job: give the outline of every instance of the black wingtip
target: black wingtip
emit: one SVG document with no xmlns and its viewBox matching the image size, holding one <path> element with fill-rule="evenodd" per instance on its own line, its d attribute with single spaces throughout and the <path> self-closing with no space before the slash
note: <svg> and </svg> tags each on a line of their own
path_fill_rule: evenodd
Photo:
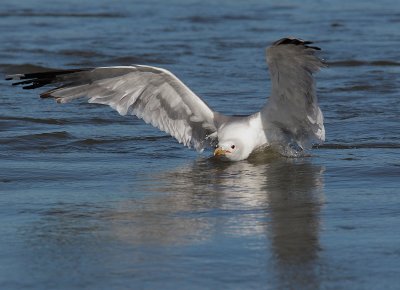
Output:
<svg viewBox="0 0 400 290">
<path fill-rule="evenodd" d="M 26 81 L 15 82 L 11 84 L 14 86 L 26 84 L 28 84 L 32 82 L 31 80 L 24 80 Z M 12 80 L 11 78 L 10 80 Z"/>
<path fill-rule="evenodd" d="M 42 87 L 46 85 L 54 83 L 59 82 L 63 75 L 66 75 L 88 70 L 91 69 L 66 69 L 64 70 L 50 70 L 30 73 L 6 75 L 6 80 L 11 80 L 18 81 L 11 84 L 14 86 L 22 85 L 22 88 L 26 90 L 34 89 Z"/>
<path fill-rule="evenodd" d="M 316 50 L 321 50 L 321 48 L 314 46 L 309 46 L 314 42 L 308 41 L 306 41 L 299 38 L 287 37 L 285 38 L 283 38 L 276 41 L 272 44 L 273 46 L 286 45 L 290 44 L 298 46 L 299 45 Z"/>
</svg>

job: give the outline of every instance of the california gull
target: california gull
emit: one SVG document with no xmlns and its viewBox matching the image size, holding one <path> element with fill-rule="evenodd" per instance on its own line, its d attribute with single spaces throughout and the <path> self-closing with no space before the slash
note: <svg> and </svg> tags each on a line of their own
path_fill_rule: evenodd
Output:
<svg viewBox="0 0 400 290">
<path fill-rule="evenodd" d="M 56 70 L 34 73 L 7 75 L 6 80 L 20 80 L 12 85 L 23 85 L 23 89 L 33 89 L 48 85 L 55 87 L 41 94 L 41 98 L 54 98 L 60 103 L 65 103 L 77 98 L 85 97 L 91 103 L 108 105 L 123 115 L 134 115 L 171 135 L 186 146 L 193 147 L 199 152 L 208 147 L 214 148 L 214 156 L 227 160 L 236 161 L 247 159 L 252 152 L 261 148 L 270 147 L 287 156 L 299 156 L 314 143 L 320 143 L 326 139 L 322 113 L 319 107 L 315 89 L 314 73 L 325 65 L 314 53 L 320 48 L 311 46 L 312 42 L 290 37 L 278 40 L 265 50 L 272 83 L 272 92 L 266 103 L 259 112 L 246 116 L 227 116 L 213 110 L 174 75 L 165 69 L 143 65 L 100 67 L 88 69 Z"/>
</svg>

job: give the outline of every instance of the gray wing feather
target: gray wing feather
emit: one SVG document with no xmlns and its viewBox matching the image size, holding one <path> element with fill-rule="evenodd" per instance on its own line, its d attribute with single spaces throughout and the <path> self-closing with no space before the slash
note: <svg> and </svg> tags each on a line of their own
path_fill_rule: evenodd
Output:
<svg viewBox="0 0 400 290">
<path fill-rule="evenodd" d="M 55 84 L 56 88 L 41 94 L 41 97 L 54 97 L 59 103 L 65 103 L 77 98 L 86 97 L 90 103 L 109 105 L 123 115 L 131 114 L 141 118 L 146 122 L 170 134 L 186 146 L 193 147 L 200 152 L 212 142 L 208 137 L 216 131 L 214 120 L 214 112 L 196 95 L 176 77 L 167 70 L 148 66 L 128 66 L 126 67 L 102 67 L 93 69 L 68 72 L 59 71 L 52 76 L 50 71 L 46 76 L 41 78 L 40 74 L 31 74 L 36 78 L 16 84 L 32 84 L 24 88 L 34 88 L 49 84 Z M 25 79 L 29 78 L 29 74 L 9 76 L 10 78 Z"/>
<path fill-rule="evenodd" d="M 325 131 L 323 123 L 323 116 L 318 104 L 317 97 L 315 91 L 315 82 L 313 74 L 325 65 L 315 54 L 317 47 L 309 46 L 310 42 L 292 38 L 284 38 L 276 42 L 266 50 L 266 55 L 272 82 L 272 92 L 265 107 L 262 109 L 262 117 L 267 129 L 267 137 L 270 141 L 279 143 L 283 141 L 282 138 L 299 146 L 303 149 L 307 148 L 313 143 L 320 142 L 325 140 Z"/>
</svg>

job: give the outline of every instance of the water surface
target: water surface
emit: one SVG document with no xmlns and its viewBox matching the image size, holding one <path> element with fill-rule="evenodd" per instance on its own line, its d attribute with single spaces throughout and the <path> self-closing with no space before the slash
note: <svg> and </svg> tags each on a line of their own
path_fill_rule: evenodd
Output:
<svg viewBox="0 0 400 290">
<path fill-rule="evenodd" d="M 321 55 L 330 66 L 317 75 L 320 104 L 325 116 L 327 143 L 311 151 L 309 157 L 290 159 L 267 155 L 236 163 L 219 163 L 212 159 L 209 151 L 200 155 L 183 147 L 173 139 L 132 117 L 121 117 L 110 108 L 76 102 L 64 105 L 37 98 L 39 91 L 22 91 L 0 81 L 0 289 L 395 289 L 399 286 L 400 252 L 400 204 L 399 200 L 400 154 L 399 100 L 400 82 L 400 18 L 398 1 L 365 1 L 358 3 L 346 1 L 286 1 L 282 2 L 248 1 L 154 1 L 143 3 L 136 1 L 27 1 L 3 1 L 0 10 L 0 71 L 9 73 L 49 68 L 68 68 L 139 63 L 164 67 L 172 71 L 217 111 L 228 114 L 248 114 L 256 111 L 264 104 L 270 85 L 264 58 L 264 48 L 275 40 L 290 35 L 312 40 L 323 49 Z"/>
</svg>

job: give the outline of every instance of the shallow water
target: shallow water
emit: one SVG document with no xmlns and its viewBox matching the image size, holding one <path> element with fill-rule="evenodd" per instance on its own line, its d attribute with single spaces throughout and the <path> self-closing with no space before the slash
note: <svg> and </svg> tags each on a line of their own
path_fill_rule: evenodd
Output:
<svg viewBox="0 0 400 290">
<path fill-rule="evenodd" d="M 317 75 L 320 104 L 325 116 L 327 142 L 311 151 L 311 156 L 297 159 L 285 159 L 268 154 L 233 164 L 215 162 L 208 151 L 200 155 L 183 147 L 173 139 L 132 117 L 121 117 L 109 108 L 76 102 L 64 105 L 37 98 L 39 91 L 23 91 L 0 81 L 0 289 L 397 289 L 400 282 L 400 198 L 399 194 L 400 160 L 399 92 L 400 88 L 400 5 L 398 1 L 365 1 L 358 3 L 347 1 L 289 1 L 267 4 L 262 1 L 168 1 L 149 1 L 144 4 L 136 1 L 3 1 L 0 10 L 0 71 L 9 73 L 46 68 L 66 68 L 137 63 L 160 66 L 170 69 L 217 111 L 229 114 L 245 114 L 257 111 L 263 104 L 270 88 L 264 57 L 264 47 L 283 36 L 292 35 L 315 41 L 330 66 Z"/>
</svg>

